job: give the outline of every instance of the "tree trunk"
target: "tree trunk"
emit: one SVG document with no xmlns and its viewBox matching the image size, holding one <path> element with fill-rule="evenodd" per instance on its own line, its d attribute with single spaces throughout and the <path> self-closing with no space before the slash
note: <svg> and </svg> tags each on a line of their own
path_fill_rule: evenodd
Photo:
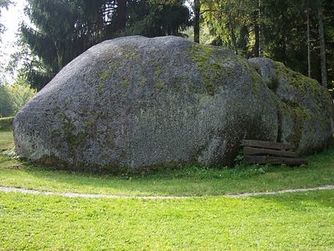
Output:
<svg viewBox="0 0 334 251">
<path fill-rule="evenodd" d="M 259 38 L 258 38 L 259 40 L 258 45 L 259 57 L 263 57 L 263 49 L 262 45 L 263 41 L 262 26 L 261 26 L 262 10 L 262 5 L 261 0 L 259 0 L 258 3 L 259 12 L 258 23 L 259 35 L 258 33 Z"/>
<path fill-rule="evenodd" d="M 127 15 L 127 1 L 125 0 L 117 0 L 116 18 L 116 30 L 119 31 L 124 31 L 126 27 Z"/>
<path fill-rule="evenodd" d="M 257 3 L 257 9 L 254 13 L 254 28 L 255 42 L 253 50 L 253 53 L 255 57 L 261 57 L 263 56 L 262 45 L 262 39 L 261 20 L 261 0 L 258 0 Z"/>
<path fill-rule="evenodd" d="M 258 21 L 258 13 L 256 13 L 254 28 L 255 38 L 254 50 L 252 51 L 254 51 L 254 55 L 255 57 L 259 57 L 260 55 L 260 29 Z"/>
<path fill-rule="evenodd" d="M 323 86 L 327 88 L 327 74 L 326 57 L 326 53 L 325 36 L 324 32 L 323 15 L 323 11 L 321 6 L 319 6 L 318 11 L 318 20 L 319 30 L 320 48 L 321 67 L 321 72 L 322 82 L 321 80 L 322 86 Z"/>
<path fill-rule="evenodd" d="M 310 15 L 309 0 L 307 2 L 307 8 L 306 12 L 307 18 L 307 46 L 308 48 L 307 47 L 308 59 L 308 77 L 311 77 L 311 52 L 310 35 Z"/>
<path fill-rule="evenodd" d="M 232 45 L 234 50 L 237 55 L 238 55 L 239 52 L 238 51 L 237 40 L 235 32 L 235 27 L 233 21 L 233 20 L 230 14 L 228 16 L 228 25 L 231 38 L 232 42 Z"/>
<path fill-rule="evenodd" d="M 194 42 L 199 43 L 200 43 L 200 4 L 200 0 L 194 0 L 194 32 Z"/>
</svg>

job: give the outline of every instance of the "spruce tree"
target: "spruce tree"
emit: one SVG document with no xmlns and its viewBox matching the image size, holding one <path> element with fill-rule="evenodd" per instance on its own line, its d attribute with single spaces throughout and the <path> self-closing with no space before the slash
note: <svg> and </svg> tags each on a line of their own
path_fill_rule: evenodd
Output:
<svg viewBox="0 0 334 251">
<path fill-rule="evenodd" d="M 138 34 L 147 36 L 178 35 L 181 29 L 188 25 L 189 15 L 189 11 L 183 4 L 183 0 L 160 1 L 156 0 L 28 0 L 28 5 L 26 11 L 34 27 L 30 27 L 22 24 L 21 31 L 23 44 L 28 45 L 33 55 L 38 58 L 37 67 L 29 67 L 23 71 L 28 73 L 27 78 L 32 85 L 38 88 L 42 87 L 58 72 L 69 62 L 74 58 L 90 47 L 104 40 L 124 35 Z"/>
</svg>

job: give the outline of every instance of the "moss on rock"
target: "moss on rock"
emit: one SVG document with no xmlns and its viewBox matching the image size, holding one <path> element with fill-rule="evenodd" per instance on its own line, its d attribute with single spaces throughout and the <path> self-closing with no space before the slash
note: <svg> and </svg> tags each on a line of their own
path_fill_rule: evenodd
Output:
<svg viewBox="0 0 334 251">
<path fill-rule="evenodd" d="M 208 94 L 210 95 L 214 95 L 216 90 L 218 86 L 223 84 L 223 81 L 218 81 L 222 79 L 224 73 L 223 69 L 226 69 L 223 65 L 226 59 L 221 58 L 217 53 L 217 49 L 214 49 L 213 47 L 194 44 L 191 48 L 190 54 L 195 62 L 197 63 L 198 69 L 201 72 L 202 80 Z"/>
</svg>

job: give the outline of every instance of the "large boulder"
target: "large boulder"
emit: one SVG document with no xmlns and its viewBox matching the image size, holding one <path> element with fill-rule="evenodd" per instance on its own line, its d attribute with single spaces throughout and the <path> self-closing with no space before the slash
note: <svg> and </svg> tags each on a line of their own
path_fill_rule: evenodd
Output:
<svg viewBox="0 0 334 251">
<path fill-rule="evenodd" d="M 226 49 L 199 45 L 178 37 L 160 37 L 151 39 L 139 36 L 114 39 L 101 43 L 91 48 L 70 63 L 18 113 L 14 121 L 14 135 L 17 154 L 33 161 L 82 169 L 106 168 L 112 170 L 124 170 L 137 171 L 167 166 L 180 166 L 186 164 L 218 165 L 223 166 L 231 163 L 240 149 L 240 141 L 245 138 L 277 141 L 292 142 L 304 152 L 309 152 L 325 147 L 331 136 L 331 124 L 329 107 L 330 97 L 316 82 L 289 70 L 282 65 L 268 60 L 254 59 L 251 63 Z"/>
<path fill-rule="evenodd" d="M 319 151 L 326 147 L 332 137 L 333 132 L 332 130 L 333 122 L 332 118 L 333 110 L 333 103 L 327 90 L 321 87 L 317 81 L 306 77 L 285 67 L 282 63 L 276 62 L 266 58 L 254 58 L 249 61 L 257 70 L 274 94 L 278 109 L 278 118 L 279 123 L 278 140 L 285 143 L 290 143 L 294 145 L 299 154 L 303 155 Z"/>
</svg>

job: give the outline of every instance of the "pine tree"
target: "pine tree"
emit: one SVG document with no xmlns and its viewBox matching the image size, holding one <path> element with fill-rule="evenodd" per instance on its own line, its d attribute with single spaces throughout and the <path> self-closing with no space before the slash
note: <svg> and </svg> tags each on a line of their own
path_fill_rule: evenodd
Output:
<svg viewBox="0 0 334 251">
<path fill-rule="evenodd" d="M 40 60 L 35 61 L 24 70 L 30 83 L 37 88 L 44 86 L 47 82 L 69 62 L 74 58 L 93 45 L 98 43 L 104 40 L 123 35 L 139 34 L 148 36 L 173 35 L 178 35 L 181 28 L 188 25 L 189 13 L 188 9 L 183 5 L 183 0 L 160 1 L 156 0 L 54 0 L 28 0 L 28 7 L 26 11 L 35 28 L 26 25 L 22 25 L 21 30 L 23 43 L 28 45 L 33 55 Z"/>
</svg>

